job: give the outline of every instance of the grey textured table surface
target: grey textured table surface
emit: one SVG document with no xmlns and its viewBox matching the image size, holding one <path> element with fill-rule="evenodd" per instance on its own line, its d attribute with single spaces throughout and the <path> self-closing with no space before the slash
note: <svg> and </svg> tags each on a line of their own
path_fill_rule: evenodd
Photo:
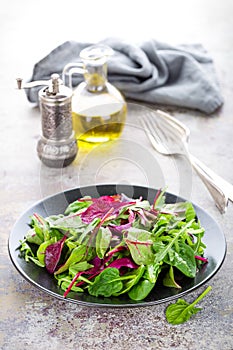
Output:
<svg viewBox="0 0 233 350">
<path fill-rule="evenodd" d="M 4 350 L 49 349 L 113 349 L 175 349 L 179 350 L 214 349 L 233 350 L 233 286 L 232 273 L 233 251 L 233 206 L 231 202 L 225 215 L 219 213 L 205 187 L 184 161 L 165 158 L 153 151 L 142 130 L 135 126 L 134 118 L 143 106 L 130 105 L 128 121 L 122 137 L 111 145 L 105 145 L 88 152 L 82 148 L 74 163 L 62 171 L 43 167 L 36 155 L 36 144 L 40 134 L 40 112 L 28 103 L 24 95 L 14 89 L 14 78 L 20 75 L 29 77 L 34 63 L 58 44 L 71 39 L 97 41 L 107 36 L 116 36 L 139 40 L 151 37 L 164 41 L 178 43 L 201 42 L 213 56 L 225 102 L 223 108 L 208 118 L 197 111 L 163 108 L 185 123 L 191 129 L 190 151 L 226 179 L 233 184 L 233 114 L 233 74 L 233 5 L 230 0 L 218 1 L 165 1 L 161 4 L 145 0 L 143 8 L 136 2 L 117 1 L 113 14 L 118 23 L 112 22 L 112 12 L 107 1 L 90 2 L 75 9 L 75 1 L 70 1 L 69 12 L 61 1 L 18 1 L 9 0 L 0 11 L 0 51 L 0 95 L 0 141 L 0 238 L 0 348 Z M 166 304 L 141 308 L 125 309 L 89 308 L 58 300 L 37 289 L 22 278 L 12 265 L 8 255 L 7 242 L 13 224 L 24 210 L 45 196 L 77 186 L 105 182 L 130 183 L 158 187 L 166 183 L 170 192 L 184 195 L 205 209 L 220 225 L 226 237 L 228 249 L 224 264 L 215 277 L 206 284 L 213 287 L 212 291 L 201 303 L 202 311 L 182 326 L 172 326 L 167 323 L 164 313 Z M 206 286 L 185 296 L 187 301 L 192 301 Z M 179 183 L 183 170 L 187 175 L 187 184 Z M 156 175 L 151 177 L 152 170 L 160 168 Z M 137 158 L 132 150 L 141 149 Z M 101 24 L 95 25 L 99 15 Z M 100 16 L 104 8 L 105 12 L 104 18 Z M 148 164 L 149 157 L 153 161 Z"/>
</svg>

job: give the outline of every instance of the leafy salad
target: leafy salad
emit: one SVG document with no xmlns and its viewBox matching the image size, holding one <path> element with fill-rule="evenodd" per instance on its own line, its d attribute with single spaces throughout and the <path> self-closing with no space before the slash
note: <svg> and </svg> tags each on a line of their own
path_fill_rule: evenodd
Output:
<svg viewBox="0 0 233 350">
<path fill-rule="evenodd" d="M 184 277 L 194 278 L 198 270 L 203 264 L 208 262 L 204 255 L 205 246 L 202 240 L 204 233 L 204 229 L 196 216 L 195 210 L 191 202 L 182 202 L 171 204 L 166 204 L 164 191 L 158 191 L 152 205 L 142 198 L 134 199 L 129 198 L 123 194 L 93 198 L 88 196 L 78 199 L 69 205 L 64 214 L 50 216 L 45 218 L 36 213 L 31 218 L 30 228 L 20 246 L 21 255 L 27 262 L 31 261 L 35 264 L 43 268 L 57 280 L 58 285 L 64 292 L 64 298 L 72 291 L 79 293 L 88 293 L 93 296 L 100 297 L 120 296 L 126 294 L 133 300 L 137 301 L 145 299 L 153 291 L 159 278 L 166 287 L 181 288 L 179 280 Z"/>
</svg>

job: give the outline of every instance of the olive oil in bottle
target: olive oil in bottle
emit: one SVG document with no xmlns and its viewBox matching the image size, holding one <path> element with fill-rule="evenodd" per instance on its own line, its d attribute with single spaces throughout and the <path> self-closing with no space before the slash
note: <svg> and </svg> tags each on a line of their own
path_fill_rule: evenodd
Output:
<svg viewBox="0 0 233 350">
<path fill-rule="evenodd" d="M 72 109 L 73 127 L 77 140 L 92 143 L 99 143 L 113 140 L 119 137 L 124 127 L 127 113 L 127 105 L 121 93 L 111 84 L 107 80 L 107 58 L 112 52 L 112 50 L 104 45 L 94 45 L 81 51 L 80 56 L 83 61 L 83 70 L 85 81 L 79 84 L 73 93 L 72 104 Z M 75 68 L 73 68 L 73 72 L 75 72 Z M 80 67 L 77 71 L 80 72 Z"/>
</svg>

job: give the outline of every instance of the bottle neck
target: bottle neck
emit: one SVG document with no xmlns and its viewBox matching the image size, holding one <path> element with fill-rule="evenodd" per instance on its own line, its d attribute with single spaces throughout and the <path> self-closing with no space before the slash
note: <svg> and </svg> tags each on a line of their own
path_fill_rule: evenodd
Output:
<svg viewBox="0 0 233 350">
<path fill-rule="evenodd" d="M 87 89 L 92 92 L 97 92 L 102 91 L 105 87 L 107 80 L 107 63 L 105 63 L 100 65 L 96 65 L 86 64 L 84 68 L 85 68 L 84 78 L 87 85 Z"/>
</svg>

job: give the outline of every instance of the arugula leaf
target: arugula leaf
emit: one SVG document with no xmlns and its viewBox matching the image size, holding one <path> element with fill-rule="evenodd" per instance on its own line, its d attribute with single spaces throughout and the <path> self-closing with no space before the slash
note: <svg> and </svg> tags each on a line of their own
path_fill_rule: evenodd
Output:
<svg viewBox="0 0 233 350">
<path fill-rule="evenodd" d="M 192 204 L 193 203 L 187 202 L 186 203 L 186 213 L 185 211 L 186 221 L 188 222 L 194 219 L 195 219 L 196 215 L 195 209 L 194 208 Z"/>
<path fill-rule="evenodd" d="M 192 315 L 196 314 L 197 312 L 201 310 L 201 308 L 196 308 L 195 305 L 213 288 L 209 285 L 206 290 L 191 304 L 182 299 L 178 299 L 176 303 L 172 304 L 169 305 L 166 310 L 166 318 L 168 322 L 174 325 L 180 324 L 185 322 L 189 320 L 190 319 Z"/>
<path fill-rule="evenodd" d="M 187 228 L 191 226 L 192 222 L 193 221 L 190 221 L 181 229 L 176 233 L 175 237 L 170 239 L 169 242 L 164 249 L 160 249 L 156 255 L 155 262 L 159 262 L 163 261 L 163 260 L 166 256 L 171 247 L 175 244 L 176 240 L 187 230 Z"/>
<path fill-rule="evenodd" d="M 44 267 L 44 263 L 43 265 L 35 256 L 29 244 L 25 241 L 24 240 L 21 244 L 20 250 L 26 262 L 33 261 L 33 263 L 41 267 Z"/>
</svg>

